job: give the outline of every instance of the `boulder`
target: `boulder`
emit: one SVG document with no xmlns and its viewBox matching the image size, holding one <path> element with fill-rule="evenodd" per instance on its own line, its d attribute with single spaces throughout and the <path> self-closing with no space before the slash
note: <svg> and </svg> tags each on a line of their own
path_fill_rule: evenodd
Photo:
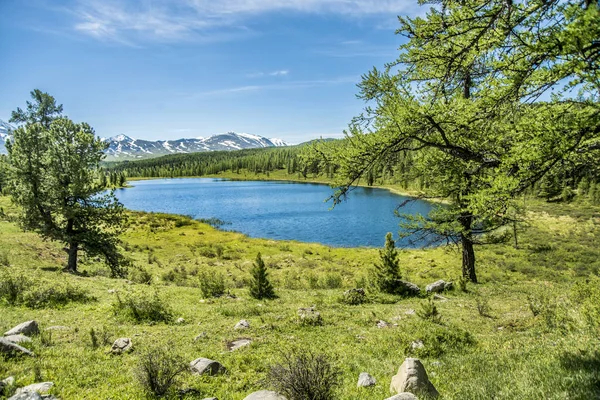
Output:
<svg viewBox="0 0 600 400">
<path fill-rule="evenodd" d="M 190 363 L 190 367 L 193 374 L 200 375 L 206 374 L 209 375 L 215 375 L 222 374 L 226 372 L 226 368 L 218 362 L 216 361 L 205 358 L 198 358 Z"/>
<path fill-rule="evenodd" d="M 249 329 L 250 327 L 250 323 L 246 320 L 244 319 L 240 321 L 235 325 L 234 329 L 237 330 Z"/>
<path fill-rule="evenodd" d="M 27 321 L 20 324 L 14 327 L 10 330 L 4 333 L 4 336 L 9 336 L 22 334 L 25 335 L 33 335 L 39 333 L 39 329 L 38 324 L 35 320 L 30 320 L 32 321 Z"/>
<path fill-rule="evenodd" d="M 406 392 L 402 393 L 400 393 L 384 400 L 418 400 L 418 399 L 414 394 Z"/>
<path fill-rule="evenodd" d="M 42 394 L 46 393 L 54 386 L 54 382 L 44 382 L 40 383 L 37 383 L 33 384 L 17 389 L 17 395 L 18 393 L 29 392 L 34 392 Z"/>
<path fill-rule="evenodd" d="M 34 353 L 27 349 L 17 344 L 10 341 L 5 338 L 0 338 L 0 353 L 11 355 L 25 355 L 34 356 Z"/>
<path fill-rule="evenodd" d="M 283 396 L 281 395 L 276 392 L 267 390 L 262 390 L 260 391 L 254 392 L 244 398 L 244 400 L 288 400 Z"/>
<path fill-rule="evenodd" d="M 399 292 L 403 295 L 408 296 L 418 296 L 420 293 L 421 289 L 415 284 L 407 281 L 399 280 L 398 283 Z"/>
<path fill-rule="evenodd" d="M 43 400 L 43 398 L 39 393 L 35 392 L 23 392 L 16 394 L 8 399 L 9 400 Z"/>
<path fill-rule="evenodd" d="M 111 348 L 110 352 L 114 354 L 120 354 L 129 352 L 133 350 L 133 346 L 132 342 L 130 338 L 118 338 L 113 344 Z"/>
<path fill-rule="evenodd" d="M 449 284 L 451 288 L 452 283 L 444 281 L 445 280 L 439 280 L 426 286 L 426 292 L 429 293 L 437 293 L 442 292 L 447 289 L 446 288 Z"/>
<path fill-rule="evenodd" d="M 24 335 L 20 334 L 18 335 L 14 335 L 6 336 L 3 338 L 13 343 L 19 344 L 20 343 L 25 343 L 32 342 L 32 339 Z"/>
<path fill-rule="evenodd" d="M 415 358 L 406 358 L 402 365 L 400 366 L 397 374 L 392 377 L 390 388 L 391 393 L 399 393 L 408 392 L 430 398 L 436 398 L 440 395 L 431 382 L 430 382 L 425 369 L 420 360 Z"/>
<path fill-rule="evenodd" d="M 357 387 L 367 387 L 374 386 L 376 383 L 376 379 L 369 374 L 365 372 L 361 372 L 358 379 Z"/>
</svg>

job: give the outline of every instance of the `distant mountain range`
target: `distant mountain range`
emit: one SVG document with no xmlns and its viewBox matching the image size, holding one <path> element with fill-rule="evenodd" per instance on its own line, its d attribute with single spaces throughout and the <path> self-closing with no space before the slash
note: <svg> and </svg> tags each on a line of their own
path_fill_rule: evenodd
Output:
<svg viewBox="0 0 600 400">
<path fill-rule="evenodd" d="M 150 141 L 131 138 L 125 135 L 120 135 L 109 138 L 101 138 L 110 144 L 106 151 L 106 161 L 112 161 L 131 160 L 155 157 L 169 154 L 201 152 L 223 150 L 237 150 L 241 149 L 274 147 L 289 146 L 283 140 L 275 138 L 269 139 L 261 136 L 242 133 L 229 132 L 222 134 L 218 134 L 205 138 Z M 10 132 L 16 128 L 0 119 L 0 154 L 6 154 L 5 141 L 12 136 Z"/>
</svg>

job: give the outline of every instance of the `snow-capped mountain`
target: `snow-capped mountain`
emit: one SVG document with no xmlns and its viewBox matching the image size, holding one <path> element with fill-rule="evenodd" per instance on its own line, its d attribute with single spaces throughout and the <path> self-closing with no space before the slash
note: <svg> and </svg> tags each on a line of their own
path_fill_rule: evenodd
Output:
<svg viewBox="0 0 600 400">
<path fill-rule="evenodd" d="M 223 150 L 238 150 L 242 149 L 287 146 L 288 144 L 282 140 L 276 138 L 270 139 L 255 135 L 243 133 L 228 132 L 228 133 L 214 135 L 206 138 L 199 137 L 199 138 L 158 141 L 150 141 L 131 138 L 125 135 L 120 135 L 103 140 L 109 142 L 109 146 L 106 152 L 107 156 L 107 160 L 127 160 L 155 157 L 169 154 L 201 152 Z"/>
<path fill-rule="evenodd" d="M 7 139 L 8 139 L 12 136 L 12 132 L 15 128 L 15 127 L 1 120 L 0 121 L 0 154 L 5 154 L 7 153 L 5 145 Z"/>
</svg>

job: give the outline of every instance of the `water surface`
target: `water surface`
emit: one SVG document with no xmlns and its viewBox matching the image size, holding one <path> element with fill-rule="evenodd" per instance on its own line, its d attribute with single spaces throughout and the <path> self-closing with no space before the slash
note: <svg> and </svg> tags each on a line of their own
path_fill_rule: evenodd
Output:
<svg viewBox="0 0 600 400">
<path fill-rule="evenodd" d="M 222 228 L 238 231 L 253 237 L 320 243 L 340 247 L 382 246 L 387 232 L 393 232 L 397 238 L 399 220 L 394 214 L 395 208 L 406 199 L 383 189 L 357 188 L 352 191 L 346 201 L 331 210 L 331 202 L 324 202 L 333 192 L 328 185 L 264 181 L 234 181 L 206 178 L 180 178 L 137 181 L 132 183 L 133 187 L 117 190 L 116 195 L 127 208 L 132 210 L 189 215 L 195 218 L 217 218 L 230 223 Z M 435 205 L 424 201 L 415 201 L 402 208 L 402 212 L 427 214 Z"/>
</svg>

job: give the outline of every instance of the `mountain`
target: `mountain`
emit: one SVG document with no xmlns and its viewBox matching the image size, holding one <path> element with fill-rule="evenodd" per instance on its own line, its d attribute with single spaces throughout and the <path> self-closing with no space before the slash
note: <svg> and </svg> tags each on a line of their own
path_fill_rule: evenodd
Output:
<svg viewBox="0 0 600 400">
<path fill-rule="evenodd" d="M 242 149 L 286 146 L 289 144 L 278 138 L 268 139 L 260 136 L 243 133 L 228 132 L 228 133 L 214 135 L 206 138 L 199 138 L 158 141 L 150 141 L 131 138 L 125 135 L 120 135 L 103 140 L 109 142 L 109 146 L 106 152 L 108 161 L 129 160 L 156 157 L 169 154 L 202 152 L 222 150 L 237 150 Z"/>
<path fill-rule="evenodd" d="M 0 121 L 0 154 L 5 154 L 7 153 L 5 145 L 7 139 L 8 139 L 12 136 L 12 132 L 15 128 L 15 127 L 1 120 Z"/>
</svg>

